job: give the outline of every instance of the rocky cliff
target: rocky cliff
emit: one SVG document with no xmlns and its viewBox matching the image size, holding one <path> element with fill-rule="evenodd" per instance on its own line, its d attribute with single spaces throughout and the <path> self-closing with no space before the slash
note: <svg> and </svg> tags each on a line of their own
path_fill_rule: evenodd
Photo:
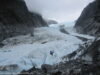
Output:
<svg viewBox="0 0 100 75">
<path fill-rule="evenodd" d="M 96 35 L 100 34 L 100 1 L 99 0 L 95 0 L 95 1 L 89 4 L 83 11 L 81 15 L 77 21 L 75 27 L 77 31 L 77 32 L 85 34 Z"/>
<path fill-rule="evenodd" d="M 0 0 L 0 41 L 4 40 L 6 38 L 14 36 L 19 35 L 30 33 L 31 33 L 33 32 L 33 28 L 37 26 L 43 26 L 41 25 L 45 26 L 47 25 L 45 21 L 43 19 L 41 15 L 35 13 L 31 13 L 29 12 L 25 3 L 24 0 Z"/>
<path fill-rule="evenodd" d="M 30 14 L 32 18 L 32 23 L 33 21 L 34 27 L 48 26 L 46 25 L 48 25 L 47 21 L 45 21 L 41 15 L 37 13 L 33 12 L 30 12 Z"/>
</svg>

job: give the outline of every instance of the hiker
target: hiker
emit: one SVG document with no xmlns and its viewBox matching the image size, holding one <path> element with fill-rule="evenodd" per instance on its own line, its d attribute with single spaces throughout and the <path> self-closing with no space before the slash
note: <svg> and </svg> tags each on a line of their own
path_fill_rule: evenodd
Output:
<svg viewBox="0 0 100 75">
<path fill-rule="evenodd" d="M 51 52 L 50 50 L 50 55 L 52 55 L 53 57 L 54 53 L 54 50 L 52 50 Z"/>
</svg>

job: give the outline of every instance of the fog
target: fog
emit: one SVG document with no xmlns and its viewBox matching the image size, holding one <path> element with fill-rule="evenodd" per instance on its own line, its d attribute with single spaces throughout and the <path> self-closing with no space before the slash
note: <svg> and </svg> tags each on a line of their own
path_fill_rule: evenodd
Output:
<svg viewBox="0 0 100 75">
<path fill-rule="evenodd" d="M 67 22 L 68 20 L 68 22 L 77 20 L 77 19 L 80 15 L 82 11 L 84 8 L 85 7 L 91 2 L 94 0 L 25 0 L 29 10 L 32 11 L 40 13 L 43 17 L 47 19 L 51 19 L 55 20 L 59 22 Z"/>
</svg>

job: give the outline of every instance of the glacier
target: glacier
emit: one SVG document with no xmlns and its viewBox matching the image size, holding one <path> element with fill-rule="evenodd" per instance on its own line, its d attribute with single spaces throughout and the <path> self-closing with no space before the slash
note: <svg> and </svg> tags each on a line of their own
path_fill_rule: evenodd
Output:
<svg viewBox="0 0 100 75">
<path fill-rule="evenodd" d="M 23 35 L 10 38 L 7 39 L 2 42 L 5 46 L 1 48 L 0 49 L 0 73 L 4 73 L 21 72 L 23 70 L 27 70 L 33 67 L 34 65 L 37 68 L 41 68 L 41 65 L 44 64 L 51 64 L 49 65 L 60 64 L 58 63 L 63 62 L 65 61 L 61 58 L 71 53 L 79 48 L 79 45 L 83 43 L 84 42 L 80 39 L 75 36 L 77 36 L 86 37 L 84 38 L 90 39 L 94 39 L 94 37 L 86 35 L 76 33 L 74 27 L 73 29 L 74 24 L 72 25 L 68 25 L 65 23 L 61 23 L 63 24 L 53 24 L 48 27 L 43 27 L 35 28 L 34 31 L 34 37 L 29 34 L 27 35 Z M 64 29 L 70 34 L 65 34 L 59 31 L 61 25 L 64 25 Z M 50 54 L 50 51 L 54 51 L 53 55 Z"/>
</svg>

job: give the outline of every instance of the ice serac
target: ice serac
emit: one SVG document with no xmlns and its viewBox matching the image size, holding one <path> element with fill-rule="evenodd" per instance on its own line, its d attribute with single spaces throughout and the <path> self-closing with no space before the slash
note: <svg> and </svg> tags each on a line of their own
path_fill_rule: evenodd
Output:
<svg viewBox="0 0 100 75">
<path fill-rule="evenodd" d="M 77 32 L 85 34 L 96 35 L 100 34 L 100 0 L 95 0 L 95 1 L 89 4 L 83 11 L 81 15 L 78 19 L 76 23 L 75 27 L 77 31 Z"/>
<path fill-rule="evenodd" d="M 47 25 L 45 21 L 43 19 L 41 15 L 29 12 L 29 10 L 28 10 L 26 5 L 24 1 L 25 0 L 0 0 L 0 41 L 1 41 L 6 38 L 10 37 L 24 34 L 31 33 L 33 32 L 33 28 L 37 26 L 45 26 Z"/>
</svg>

